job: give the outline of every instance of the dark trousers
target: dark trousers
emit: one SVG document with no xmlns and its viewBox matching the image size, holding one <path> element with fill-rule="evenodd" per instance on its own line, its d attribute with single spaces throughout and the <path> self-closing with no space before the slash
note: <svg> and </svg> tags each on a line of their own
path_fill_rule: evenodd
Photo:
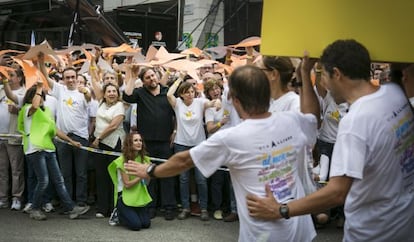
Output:
<svg viewBox="0 0 414 242">
<path fill-rule="evenodd" d="M 141 229 L 142 228 L 149 228 L 151 224 L 150 216 L 149 215 L 148 208 L 146 207 L 133 207 L 125 205 L 122 199 L 122 196 L 119 196 L 117 204 L 119 221 L 122 226 L 126 227 L 131 230 L 137 231 Z"/>
<path fill-rule="evenodd" d="M 176 198 L 175 187 L 176 177 L 169 177 L 171 178 L 152 179 L 148 187 L 149 192 L 153 200 L 149 205 L 150 208 L 156 208 L 158 204 L 163 208 L 168 209 L 176 209 Z M 150 156 L 151 157 L 167 159 L 173 154 L 173 150 L 170 146 L 170 142 L 152 141 L 145 140 L 145 143 Z M 153 161 L 153 163 L 157 163 L 159 164 L 162 162 Z"/>
<path fill-rule="evenodd" d="M 96 196 L 97 194 L 96 206 L 97 212 L 101 213 L 105 216 L 109 216 L 113 209 L 114 198 L 113 200 L 114 191 L 113 184 L 108 172 L 107 168 L 112 161 L 119 157 L 105 154 L 101 154 L 95 153 L 94 161 L 95 165 L 96 179 Z M 99 149 L 110 151 L 115 151 L 120 152 L 121 148 L 121 142 L 119 141 L 117 145 L 114 149 L 104 144 L 99 143 Z"/>
<path fill-rule="evenodd" d="M 87 170 L 88 152 L 86 151 L 62 142 L 57 142 L 56 146 L 57 150 L 58 159 L 60 166 L 61 171 L 63 176 L 66 188 L 72 198 L 73 198 L 79 203 L 86 203 L 87 197 Z M 82 137 L 72 134 L 68 134 L 69 137 L 75 141 L 80 142 L 84 146 L 88 146 L 88 141 Z M 73 189 L 73 177 L 75 177 L 75 182 L 76 186 Z M 77 191 L 75 197 L 73 195 L 73 190 Z"/>
</svg>

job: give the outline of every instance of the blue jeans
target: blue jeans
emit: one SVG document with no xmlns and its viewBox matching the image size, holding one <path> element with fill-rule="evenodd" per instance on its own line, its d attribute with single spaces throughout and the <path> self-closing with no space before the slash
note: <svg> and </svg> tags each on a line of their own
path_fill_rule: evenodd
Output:
<svg viewBox="0 0 414 242">
<path fill-rule="evenodd" d="M 87 181 L 88 159 L 88 151 L 84 150 L 78 148 L 62 142 L 57 142 L 56 146 L 59 162 L 61 169 L 62 174 L 64 178 L 66 187 L 71 197 L 73 198 L 73 190 L 77 191 L 76 192 L 75 200 L 79 203 L 86 203 L 87 197 Z M 73 134 L 68 134 L 69 137 L 75 141 L 80 142 L 84 146 L 88 146 L 88 140 Z M 75 189 L 73 189 L 73 178 L 75 173 L 76 185 Z"/>
<path fill-rule="evenodd" d="M 137 231 L 141 229 L 142 228 L 149 228 L 151 224 L 150 216 L 147 207 L 131 207 L 124 204 L 122 200 L 122 197 L 120 196 L 117 203 L 119 221 L 121 225 L 126 227 L 131 230 Z"/>
<path fill-rule="evenodd" d="M 28 158 L 25 159 L 26 165 L 25 163 L 26 171 L 26 182 L 27 200 L 28 204 L 33 202 L 33 195 L 37 184 L 37 180 L 35 172 L 33 166 L 32 162 L 29 162 Z M 50 202 L 53 196 L 54 192 L 53 187 L 51 183 L 49 183 L 44 194 L 42 204 L 44 204 Z"/>
<path fill-rule="evenodd" d="M 64 207 L 66 211 L 72 210 L 74 206 L 74 203 L 70 197 L 65 187 L 63 177 L 60 171 L 56 157 L 55 152 L 38 151 L 34 153 L 26 155 L 28 162 L 32 163 L 35 174 L 36 174 L 37 182 L 33 195 L 32 209 L 39 209 L 42 203 L 43 197 L 49 183 L 50 178 Z"/>
<path fill-rule="evenodd" d="M 194 169 L 194 175 L 197 186 L 198 193 L 200 202 L 200 207 L 202 210 L 207 209 L 208 199 L 208 194 L 207 179 L 202 174 L 196 166 Z M 190 208 L 190 201 L 189 182 L 190 172 L 192 169 L 185 171 L 180 174 L 180 194 L 182 206 L 183 208 L 188 209 Z M 189 150 L 191 147 L 181 145 L 177 144 L 174 144 L 175 154 L 182 151 Z"/>
</svg>

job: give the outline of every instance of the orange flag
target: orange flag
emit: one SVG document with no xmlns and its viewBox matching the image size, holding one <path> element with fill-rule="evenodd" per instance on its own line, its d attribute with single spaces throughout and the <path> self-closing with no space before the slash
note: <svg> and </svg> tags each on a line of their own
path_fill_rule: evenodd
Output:
<svg viewBox="0 0 414 242">
<path fill-rule="evenodd" d="M 33 63 L 31 60 L 25 60 L 14 57 L 11 58 L 18 63 L 21 67 L 25 75 L 26 82 L 25 85 L 26 89 L 30 88 L 33 85 L 41 78 L 43 81 L 43 85 L 47 90 L 49 89 L 48 82 L 44 76 Z"/>
</svg>

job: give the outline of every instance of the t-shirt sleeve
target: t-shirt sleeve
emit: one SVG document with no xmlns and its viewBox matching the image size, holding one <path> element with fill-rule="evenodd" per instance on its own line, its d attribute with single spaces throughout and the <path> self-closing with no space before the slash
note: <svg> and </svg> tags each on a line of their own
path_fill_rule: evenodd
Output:
<svg viewBox="0 0 414 242">
<path fill-rule="evenodd" d="M 195 165 L 205 177 L 211 176 L 219 167 L 224 166 L 226 162 L 230 160 L 230 149 L 228 149 L 223 141 L 226 136 L 228 129 L 216 133 L 208 139 L 204 141 L 198 145 L 189 150 L 190 155 Z"/>
<path fill-rule="evenodd" d="M 205 110 L 205 123 L 212 121 L 214 121 L 214 108 L 209 108 Z"/>
<path fill-rule="evenodd" d="M 139 90 L 136 88 L 135 88 L 132 93 L 131 95 L 128 95 L 124 92 L 126 91 L 123 91 L 122 96 L 122 98 L 125 102 L 130 103 L 137 103 L 139 98 Z"/>
<path fill-rule="evenodd" d="M 113 116 L 114 117 L 121 115 L 125 116 L 125 108 L 123 103 L 122 102 L 118 102 L 115 107 L 114 111 Z"/>
<path fill-rule="evenodd" d="M 299 124 L 301 128 L 305 138 L 305 144 L 308 145 L 313 145 L 316 143 L 317 133 L 317 121 L 316 117 L 312 114 L 304 114 L 297 112 L 299 119 Z"/>
<path fill-rule="evenodd" d="M 331 166 L 330 173 L 330 177 L 339 176 L 343 176 L 343 175 L 354 178 L 359 179 L 363 179 L 363 172 L 365 164 L 367 151 L 368 148 L 365 143 L 361 138 L 356 135 L 348 133 L 343 134 L 338 134 L 336 142 L 334 148 L 332 156 Z"/>
</svg>

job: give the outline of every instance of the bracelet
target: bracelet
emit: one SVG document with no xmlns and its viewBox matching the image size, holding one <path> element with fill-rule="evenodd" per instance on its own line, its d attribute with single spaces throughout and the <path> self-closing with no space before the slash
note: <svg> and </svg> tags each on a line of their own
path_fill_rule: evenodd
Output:
<svg viewBox="0 0 414 242">
<path fill-rule="evenodd" d="M 219 122 L 215 125 L 219 128 L 222 126 L 221 122 Z"/>
<path fill-rule="evenodd" d="M 178 79 L 174 82 L 174 85 L 178 87 L 181 81 L 182 80 Z"/>
<path fill-rule="evenodd" d="M 95 70 L 98 69 L 94 66 L 90 66 L 89 70 L 90 69 L 91 70 Z"/>
<path fill-rule="evenodd" d="M 42 94 L 38 93 L 35 94 L 42 97 Z"/>
<path fill-rule="evenodd" d="M 3 82 L 3 84 L 6 84 L 10 81 L 8 79 L 4 79 Z"/>
</svg>

